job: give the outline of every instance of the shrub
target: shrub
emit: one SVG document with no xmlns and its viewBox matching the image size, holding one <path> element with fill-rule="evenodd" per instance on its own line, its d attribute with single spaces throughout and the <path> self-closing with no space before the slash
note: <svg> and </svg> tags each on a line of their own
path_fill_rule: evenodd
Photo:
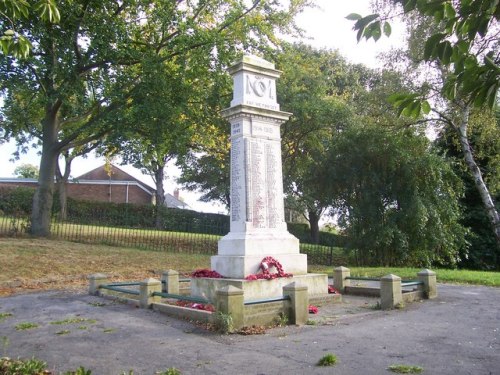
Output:
<svg viewBox="0 0 500 375">
<path fill-rule="evenodd" d="M 0 211 L 7 215 L 30 215 L 32 208 L 32 203 L 35 190 L 34 188 L 24 187 L 12 187 L 0 186 Z"/>
</svg>

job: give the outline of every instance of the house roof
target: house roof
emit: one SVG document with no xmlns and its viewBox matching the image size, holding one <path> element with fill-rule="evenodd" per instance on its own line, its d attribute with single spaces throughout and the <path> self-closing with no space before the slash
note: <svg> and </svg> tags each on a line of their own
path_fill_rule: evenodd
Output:
<svg viewBox="0 0 500 375">
<path fill-rule="evenodd" d="M 99 181 L 104 182 L 108 184 L 115 182 L 118 184 L 132 181 L 136 183 L 144 190 L 153 195 L 155 190 L 153 188 L 124 171 L 111 163 L 110 167 L 109 172 L 106 170 L 105 165 L 103 165 L 92 170 L 75 178 L 75 182 L 79 182 L 82 183 L 86 181 L 91 181 L 95 183 Z"/>
<path fill-rule="evenodd" d="M 154 195 L 156 190 L 139 180 L 129 174 L 111 163 L 110 168 L 110 173 L 105 169 L 105 165 L 96 168 L 74 179 L 79 183 L 90 183 L 90 182 L 98 184 L 126 184 L 129 182 L 137 183 L 139 186 L 152 195 Z M 189 205 L 166 192 L 165 197 L 165 204 L 167 207 L 184 208 L 182 209 L 189 208 Z"/>
</svg>

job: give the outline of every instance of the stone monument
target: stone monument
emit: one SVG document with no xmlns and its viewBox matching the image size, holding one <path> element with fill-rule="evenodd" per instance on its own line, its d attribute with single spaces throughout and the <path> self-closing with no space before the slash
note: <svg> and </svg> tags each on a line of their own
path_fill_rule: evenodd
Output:
<svg viewBox="0 0 500 375">
<path fill-rule="evenodd" d="M 274 64 L 253 56 L 245 56 L 229 70 L 234 79 L 234 96 L 229 109 L 224 110 L 222 114 L 231 124 L 231 182 L 230 233 L 220 240 L 218 248 L 218 255 L 211 258 L 211 267 L 222 275 L 233 278 L 243 278 L 258 271 L 259 264 L 265 256 L 272 256 L 279 261 L 287 272 L 295 274 L 307 274 L 307 255 L 299 253 L 299 240 L 287 232 L 284 210 L 280 125 L 291 117 L 290 113 L 280 111 L 277 101 L 275 80 L 281 73 L 274 69 Z"/>
<path fill-rule="evenodd" d="M 218 255 L 211 257 L 211 268 L 230 280 L 223 279 L 209 283 L 194 279 L 192 283 L 192 293 L 211 297 L 217 288 L 229 283 L 245 290 L 245 298 L 270 297 L 281 294 L 283 286 L 295 281 L 308 285 L 310 295 L 327 293 L 327 275 L 307 275 L 307 255 L 299 253 L 299 240 L 288 232 L 284 218 L 284 206 L 280 125 L 289 119 L 291 113 L 280 111 L 276 93 L 276 79 L 281 75 L 273 64 L 258 57 L 247 55 L 230 68 L 229 73 L 233 76 L 234 90 L 230 108 L 224 110 L 222 114 L 231 124 L 231 183 L 230 232 L 218 242 Z M 247 281 L 243 279 L 249 275 L 258 273 L 261 261 L 267 256 L 271 256 L 281 263 L 285 272 L 294 274 L 293 280 L 288 278 L 271 280 Z"/>
</svg>

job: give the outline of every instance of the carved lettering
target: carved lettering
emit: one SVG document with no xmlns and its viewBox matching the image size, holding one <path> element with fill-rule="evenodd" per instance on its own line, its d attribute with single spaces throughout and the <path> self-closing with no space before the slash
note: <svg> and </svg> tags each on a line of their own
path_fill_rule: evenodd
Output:
<svg viewBox="0 0 500 375">
<path fill-rule="evenodd" d="M 231 216 L 231 221 L 241 221 L 241 200 L 242 180 L 244 176 L 244 172 L 241 167 L 241 138 L 232 141 L 231 148 Z"/>
</svg>

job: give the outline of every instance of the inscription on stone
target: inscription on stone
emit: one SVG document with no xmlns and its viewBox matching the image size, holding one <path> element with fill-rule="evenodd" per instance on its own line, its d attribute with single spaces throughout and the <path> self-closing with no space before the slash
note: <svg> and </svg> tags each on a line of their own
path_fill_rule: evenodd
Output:
<svg viewBox="0 0 500 375">
<path fill-rule="evenodd" d="M 252 207 L 253 217 L 252 223 L 254 228 L 266 228 L 266 208 L 267 192 L 265 186 L 265 161 L 264 146 L 262 142 L 256 141 L 251 141 L 250 144 L 251 172 L 252 179 L 251 184 Z"/>
<path fill-rule="evenodd" d="M 246 174 L 245 175 L 245 191 L 246 213 L 246 222 L 253 222 L 252 199 L 251 189 L 252 183 L 252 177 L 250 173 L 252 163 L 250 150 L 251 148 L 250 140 L 247 137 L 244 142 L 244 162 Z"/>
<path fill-rule="evenodd" d="M 244 174 L 241 163 L 241 155 L 242 139 L 238 138 L 233 140 L 231 146 L 231 214 L 231 221 L 241 221 L 241 193 Z"/>
<path fill-rule="evenodd" d="M 231 129 L 231 135 L 233 136 L 237 135 L 242 134 L 241 123 L 233 123 Z"/>
<path fill-rule="evenodd" d="M 283 198 L 281 196 L 277 196 L 277 192 L 279 194 L 278 184 L 279 184 L 277 177 L 278 171 L 279 155 L 277 155 L 276 150 L 279 146 L 279 144 L 266 143 L 265 147 L 266 165 L 267 202 L 267 208 L 268 228 L 277 228 L 280 218 L 278 200 Z"/>
<path fill-rule="evenodd" d="M 252 127 L 252 135 L 255 137 L 263 137 L 270 138 L 274 136 L 276 136 L 275 131 L 275 130 L 272 126 L 268 126 L 264 125 L 254 124 Z"/>
</svg>

